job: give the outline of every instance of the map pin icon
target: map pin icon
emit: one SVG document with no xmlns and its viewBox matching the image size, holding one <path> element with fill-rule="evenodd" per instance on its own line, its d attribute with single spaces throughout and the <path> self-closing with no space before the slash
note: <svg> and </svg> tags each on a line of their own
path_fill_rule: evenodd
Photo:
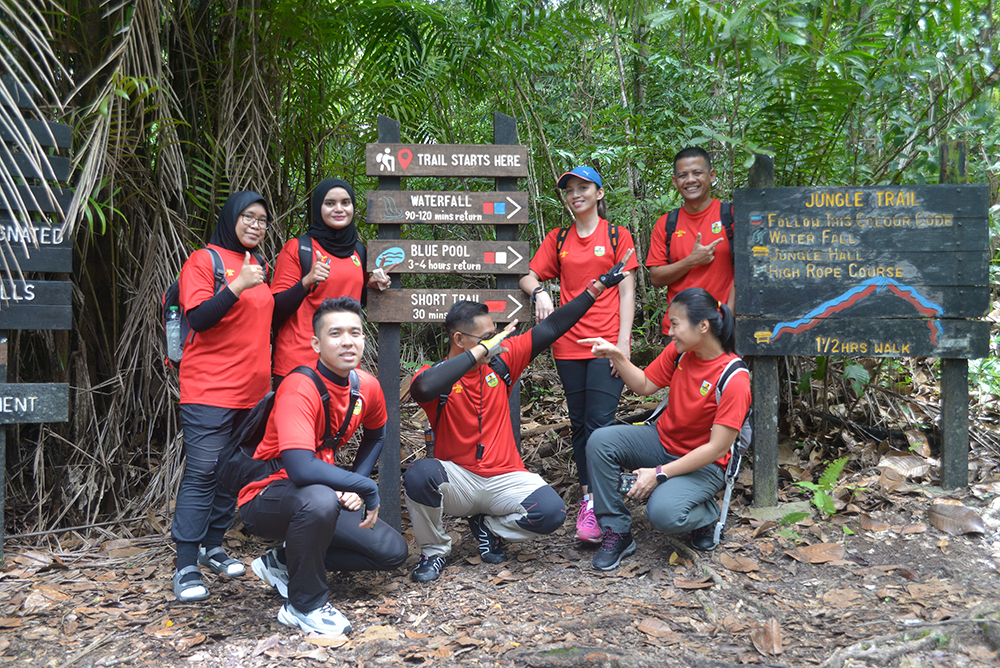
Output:
<svg viewBox="0 0 1000 668">
<path fill-rule="evenodd" d="M 410 149 L 403 148 L 398 153 L 398 159 L 401 166 L 405 171 L 412 160 L 412 153 Z"/>
</svg>

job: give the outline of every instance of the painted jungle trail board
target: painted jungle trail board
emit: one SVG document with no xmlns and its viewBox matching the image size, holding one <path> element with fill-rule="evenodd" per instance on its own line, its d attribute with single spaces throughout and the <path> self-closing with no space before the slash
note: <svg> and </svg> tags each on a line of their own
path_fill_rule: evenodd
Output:
<svg viewBox="0 0 1000 668">
<path fill-rule="evenodd" d="M 975 320 L 989 311 L 988 193 L 986 184 L 809 188 L 748 188 L 735 191 L 737 347 L 743 355 L 840 355 L 975 358 L 988 354 L 989 324 Z"/>
</svg>

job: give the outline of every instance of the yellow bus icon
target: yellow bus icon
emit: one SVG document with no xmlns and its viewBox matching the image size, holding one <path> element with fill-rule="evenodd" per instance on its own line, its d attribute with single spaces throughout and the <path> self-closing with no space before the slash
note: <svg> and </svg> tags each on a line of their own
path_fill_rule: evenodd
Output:
<svg viewBox="0 0 1000 668">
<path fill-rule="evenodd" d="M 757 344 L 766 344 L 770 342 L 771 334 L 773 334 L 769 331 L 758 331 L 754 334 Z"/>
<path fill-rule="evenodd" d="M 752 246 L 753 256 L 767 256 L 769 253 L 769 248 L 762 246 Z"/>
</svg>

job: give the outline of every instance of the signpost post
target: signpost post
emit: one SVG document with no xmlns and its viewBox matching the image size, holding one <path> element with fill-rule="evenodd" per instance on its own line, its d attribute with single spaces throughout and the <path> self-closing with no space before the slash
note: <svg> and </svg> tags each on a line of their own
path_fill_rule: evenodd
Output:
<svg viewBox="0 0 1000 668">
<path fill-rule="evenodd" d="M 528 272 L 529 244 L 517 241 L 519 225 L 528 223 L 528 193 L 517 192 L 517 178 L 527 176 L 527 151 L 517 143 L 515 119 L 499 113 L 494 114 L 494 145 L 401 144 L 398 121 L 379 116 L 379 143 L 366 146 L 366 174 L 379 177 L 379 190 L 368 193 L 368 222 L 379 224 L 379 238 L 368 245 L 368 270 L 393 266 L 392 290 L 368 295 L 367 317 L 379 326 L 379 378 L 386 400 L 388 417 L 386 441 L 379 464 L 379 486 L 382 499 L 398 499 L 400 470 L 399 429 L 400 325 L 405 322 L 442 322 L 453 303 L 464 299 L 486 303 L 495 322 L 530 319 L 527 300 L 518 287 L 518 277 Z M 402 240 L 402 224 L 496 225 L 496 241 Z M 465 289 L 400 289 L 400 274 L 484 274 L 497 276 L 497 290 Z M 497 190 L 484 192 L 400 191 L 402 176 L 494 177 Z M 511 415 L 516 437 L 519 430 L 519 383 L 511 388 Z M 401 529 L 400 509 L 392 503 L 379 513 L 393 528 Z"/>
<path fill-rule="evenodd" d="M 793 188 L 748 188 L 735 190 L 737 350 L 758 360 L 784 355 L 916 356 L 966 360 L 988 355 L 989 324 L 975 319 L 989 311 L 988 189 L 984 184 Z M 777 500 L 776 478 L 756 467 L 763 461 L 776 461 L 777 441 L 766 433 L 777 428 L 776 420 L 757 425 L 755 445 L 755 505 L 774 505 Z M 764 373 L 754 381 L 755 403 L 777 395 L 777 378 L 768 383 Z M 943 462 L 961 459 L 964 472 L 967 456 L 953 437 L 944 438 Z M 967 384 L 960 399 L 943 393 L 943 403 L 967 399 Z M 944 486 L 958 486 L 953 479 L 942 479 Z M 755 375 L 766 366 L 755 365 Z"/>
<path fill-rule="evenodd" d="M 72 294 L 70 281 L 35 280 L 33 272 L 69 273 L 72 269 L 72 244 L 61 223 L 72 198 L 72 191 L 63 186 L 69 179 L 70 163 L 68 158 L 55 155 L 29 157 L 25 149 L 36 143 L 48 151 L 65 151 L 70 147 L 71 131 L 67 125 L 30 120 L 16 132 L 0 127 L 0 140 L 5 144 L 0 159 L 11 174 L 18 175 L 27 185 L 0 183 L 0 336 L 0 425 L 32 423 L 63 422 L 68 421 L 69 389 L 67 384 L 7 384 L 8 346 L 7 329 L 44 329 L 67 330 L 72 327 Z M 5 490 L 6 427 L 0 426 L 0 492 L 0 560 L 3 554 Z M 0 84 L 8 90 L 8 96 L 0 96 L 0 104 L 7 104 L 8 98 L 21 109 L 33 109 L 29 93 L 4 76 Z M 25 209 L 33 214 L 31 219 L 25 219 L 18 209 Z"/>
</svg>

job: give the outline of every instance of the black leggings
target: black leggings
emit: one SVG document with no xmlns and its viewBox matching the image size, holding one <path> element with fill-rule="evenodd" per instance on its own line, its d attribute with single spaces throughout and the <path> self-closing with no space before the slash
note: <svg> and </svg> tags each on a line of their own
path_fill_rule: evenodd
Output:
<svg viewBox="0 0 1000 668">
<path fill-rule="evenodd" d="M 596 429 L 614 424 L 615 415 L 624 385 L 622 378 L 611 376 L 609 359 L 591 359 L 554 360 L 563 386 L 572 429 L 572 442 L 580 486 L 589 486 L 589 476 L 587 468 L 586 448 L 589 437 Z"/>
<path fill-rule="evenodd" d="M 297 486 L 289 480 L 278 480 L 269 485 L 250 501 L 240 507 L 240 516 L 250 533 L 272 540 L 284 540 L 289 577 L 288 600 L 299 612 L 309 612 L 323 606 L 328 600 L 327 571 L 392 570 L 402 565 L 408 556 L 406 540 L 385 522 L 378 521 L 372 529 L 359 529 L 358 524 L 365 518 L 361 511 L 349 511 L 342 508 L 336 491 L 324 485 Z"/>
</svg>

